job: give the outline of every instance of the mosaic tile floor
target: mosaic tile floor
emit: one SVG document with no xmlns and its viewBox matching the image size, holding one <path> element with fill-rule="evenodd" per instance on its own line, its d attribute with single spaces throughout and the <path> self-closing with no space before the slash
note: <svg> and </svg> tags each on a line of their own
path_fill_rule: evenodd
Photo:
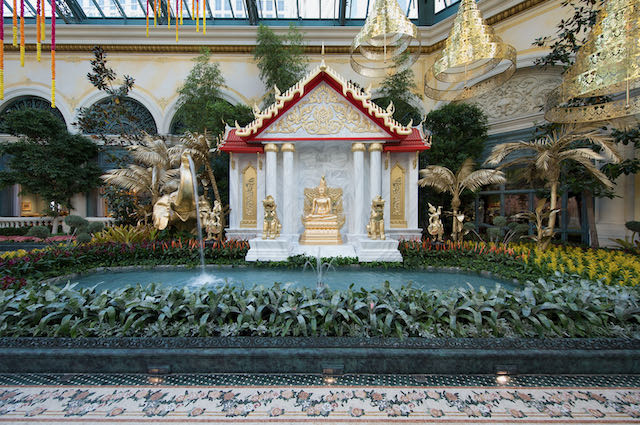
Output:
<svg viewBox="0 0 640 425">
<path fill-rule="evenodd" d="M 0 424 L 135 424 L 154 423 L 263 424 L 267 423 L 288 424 L 417 424 L 640 424 L 640 376 L 512 376 L 508 382 L 497 383 L 495 376 L 413 376 L 345 375 L 328 384 L 319 375 L 166 375 L 162 377 L 130 374 L 94 375 L 0 374 Z"/>
</svg>

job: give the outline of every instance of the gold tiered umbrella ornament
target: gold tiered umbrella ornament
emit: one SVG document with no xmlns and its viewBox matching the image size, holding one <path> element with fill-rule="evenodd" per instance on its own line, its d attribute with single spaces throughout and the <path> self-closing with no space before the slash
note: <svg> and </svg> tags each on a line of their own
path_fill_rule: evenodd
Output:
<svg viewBox="0 0 640 425">
<path fill-rule="evenodd" d="M 640 113 L 640 99 L 636 89 L 640 88 L 640 0 L 608 0 L 598 14 L 596 23 L 584 44 L 576 54 L 576 62 L 564 73 L 562 85 L 548 95 L 545 117 L 548 121 L 562 123 L 596 122 L 621 118 Z"/>
<path fill-rule="evenodd" d="M 505 43 L 494 33 L 493 28 L 486 24 L 474 0 L 462 0 L 457 13 L 452 30 L 443 50 L 435 62 L 428 70 L 425 76 L 425 95 L 432 99 L 447 101 L 467 99 L 488 91 L 506 82 L 515 73 L 517 54 L 515 48 Z M 438 85 L 446 84 L 451 88 L 439 90 Z"/>
<path fill-rule="evenodd" d="M 407 17 L 396 0 L 376 0 L 373 11 L 368 16 L 363 27 L 353 40 L 351 47 L 351 67 L 360 74 L 367 77 L 384 77 L 407 69 L 415 63 L 420 54 L 421 44 L 418 35 L 418 29 Z M 407 57 L 400 57 L 408 51 Z"/>
</svg>

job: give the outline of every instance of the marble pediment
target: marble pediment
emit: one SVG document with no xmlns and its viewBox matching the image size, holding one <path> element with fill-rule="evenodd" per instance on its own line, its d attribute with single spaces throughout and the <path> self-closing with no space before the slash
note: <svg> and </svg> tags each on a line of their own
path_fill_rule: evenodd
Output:
<svg viewBox="0 0 640 425">
<path fill-rule="evenodd" d="M 321 83 L 272 123 L 262 132 L 261 137 L 266 138 L 274 138 L 293 139 L 323 137 L 328 139 L 345 138 L 382 138 L 390 136 L 379 125 L 345 98 L 342 94 L 338 92 L 326 83 Z"/>
</svg>

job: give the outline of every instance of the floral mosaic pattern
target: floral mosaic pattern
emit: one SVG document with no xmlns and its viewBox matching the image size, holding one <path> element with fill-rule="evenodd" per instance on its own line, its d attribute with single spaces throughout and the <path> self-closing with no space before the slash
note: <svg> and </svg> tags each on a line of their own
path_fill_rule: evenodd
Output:
<svg viewBox="0 0 640 425">
<path fill-rule="evenodd" d="M 116 423 L 203 423 L 345 423 L 498 423 L 511 424 L 544 423 L 573 424 L 604 423 L 640 423 L 640 388 L 586 388 L 582 389 L 536 388 L 444 388 L 440 387 L 426 388 L 381 387 L 375 388 L 318 387 L 290 388 L 264 387 L 165 387 L 159 386 L 137 387 L 57 387 L 27 386 L 23 387 L 0 387 L 0 423 L 54 423 L 59 422 Z"/>
</svg>

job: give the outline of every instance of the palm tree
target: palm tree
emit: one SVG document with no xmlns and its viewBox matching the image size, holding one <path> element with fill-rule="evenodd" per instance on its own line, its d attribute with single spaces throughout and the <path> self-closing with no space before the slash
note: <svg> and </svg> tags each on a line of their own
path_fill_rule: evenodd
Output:
<svg viewBox="0 0 640 425">
<path fill-rule="evenodd" d="M 153 206 L 171 182 L 176 180 L 179 174 L 179 170 L 175 168 L 175 151 L 183 149 L 179 146 L 169 147 L 163 139 L 153 139 L 147 135 L 140 144 L 127 147 L 134 162 L 125 168 L 110 170 L 101 177 L 106 183 L 114 185 L 142 196 L 147 195 L 151 197 L 151 206 Z"/>
<path fill-rule="evenodd" d="M 419 187 L 430 187 L 440 192 L 448 193 L 452 195 L 451 207 L 453 215 L 453 230 L 452 234 L 454 241 L 460 240 L 462 233 L 462 224 L 459 211 L 461 202 L 460 197 L 463 191 L 467 189 L 474 192 L 486 185 L 503 183 L 507 180 L 501 171 L 486 169 L 482 169 L 474 171 L 474 162 L 472 158 L 468 158 L 462 164 L 455 175 L 451 170 L 443 166 L 431 165 L 419 171 L 422 177 L 418 182 Z"/>
<path fill-rule="evenodd" d="M 617 151 L 611 137 L 602 133 L 599 128 L 586 126 L 564 125 L 543 137 L 532 141 L 522 141 L 506 143 L 495 146 L 485 163 L 494 166 L 501 164 L 499 168 L 506 168 L 518 165 L 523 165 L 529 169 L 529 174 L 541 178 L 547 182 L 550 188 L 550 212 L 548 220 L 548 238 L 539 242 L 541 248 L 546 249 L 549 245 L 553 236 L 557 213 L 558 193 L 562 168 L 564 163 L 570 161 L 574 162 L 581 166 L 603 184 L 611 188 L 615 185 L 595 166 L 595 161 L 609 160 L 613 162 L 619 162 L 622 158 Z M 576 143 L 585 142 L 591 143 L 592 147 L 576 147 Z M 504 162 L 507 157 L 514 153 L 518 153 L 516 157 Z M 596 146 L 600 148 L 602 155 L 592 149 Z"/>
</svg>

